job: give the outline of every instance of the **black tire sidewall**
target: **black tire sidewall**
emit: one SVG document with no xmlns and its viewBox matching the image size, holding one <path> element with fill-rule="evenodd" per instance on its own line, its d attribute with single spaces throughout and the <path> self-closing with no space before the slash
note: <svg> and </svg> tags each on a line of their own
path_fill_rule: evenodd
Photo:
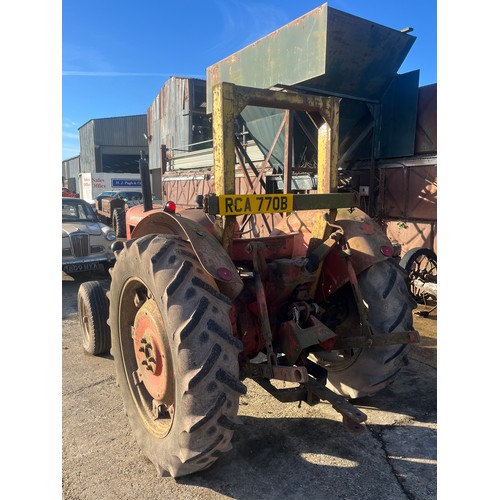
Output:
<svg viewBox="0 0 500 500">
<path fill-rule="evenodd" d="M 125 211 L 121 208 L 117 208 L 113 211 L 112 220 L 112 227 L 115 232 L 117 237 L 121 238 L 125 237 L 126 233 L 125 220 Z"/>
<path fill-rule="evenodd" d="M 358 278 L 363 297 L 369 306 L 368 320 L 372 329 L 374 336 L 382 335 L 387 330 L 387 326 L 402 312 L 401 321 L 393 328 L 394 332 L 413 329 L 413 323 L 412 310 L 416 305 L 407 288 L 403 270 L 391 258 L 377 263 L 361 273 Z M 328 386 L 339 395 L 350 398 L 357 398 L 375 394 L 390 384 L 403 365 L 407 362 L 408 344 L 381 346 L 360 349 L 353 361 L 344 368 L 332 369 L 328 372 Z M 381 286 L 386 275 L 395 282 L 388 296 L 384 298 L 384 292 Z M 321 358 L 321 353 L 317 353 L 317 357 Z M 326 352 L 324 360 L 329 357 Z"/>
<path fill-rule="evenodd" d="M 189 447 L 186 434 L 187 421 L 196 419 L 179 402 L 183 401 L 187 389 L 183 383 L 187 377 L 186 360 L 192 353 L 185 353 L 186 349 L 180 349 L 180 323 L 185 323 L 185 319 L 179 320 L 178 314 L 172 312 L 172 307 L 168 304 L 169 298 L 165 299 L 167 284 L 178 272 L 178 268 L 169 270 L 163 267 L 155 272 L 155 267 L 145 255 L 150 256 L 150 248 L 155 247 L 151 252 L 161 252 L 161 245 L 157 247 L 157 240 L 164 241 L 164 245 L 173 239 L 175 245 L 181 248 L 179 253 L 192 251 L 190 245 L 176 236 L 149 235 L 137 240 L 126 242 L 127 250 L 121 252 L 113 269 L 110 296 L 110 323 L 112 335 L 113 353 L 115 360 L 117 382 L 120 387 L 126 412 L 129 418 L 132 429 L 139 446 L 145 454 L 157 467 L 159 471 L 168 470 L 177 472 L 175 477 L 200 470 L 202 467 L 194 465 L 186 465 L 180 457 L 182 446 Z M 149 290 L 159 308 L 166 331 L 171 351 L 170 355 L 175 381 L 175 412 L 171 427 L 166 435 L 160 437 L 151 434 L 145 426 L 142 416 L 130 388 L 129 378 L 123 358 L 124 354 L 119 326 L 119 312 L 117 306 L 120 299 L 120 292 L 129 280 L 139 278 Z M 237 366 L 237 353 L 233 358 L 226 362 Z M 226 432 L 225 440 L 232 438 L 232 432 Z M 179 312 L 183 310 L 182 303 L 175 306 Z M 212 279 L 206 277 L 212 286 L 216 286 Z M 205 466 L 209 465 L 216 459 L 215 455 Z M 232 401 L 237 412 L 238 401 Z M 228 314 L 226 327 L 231 327 Z M 139 245 L 148 250 L 139 251 Z M 139 256 L 142 251 L 143 257 Z"/>
<path fill-rule="evenodd" d="M 78 312 L 81 330 L 83 348 L 88 353 L 92 355 L 101 355 L 110 351 L 111 342 L 109 328 L 107 324 L 108 312 L 108 302 L 103 286 L 97 281 L 88 281 L 81 284 L 79 288 L 77 301 L 78 305 Z M 88 321 L 87 335 L 83 321 L 82 302 L 84 305 L 87 313 Z"/>
</svg>

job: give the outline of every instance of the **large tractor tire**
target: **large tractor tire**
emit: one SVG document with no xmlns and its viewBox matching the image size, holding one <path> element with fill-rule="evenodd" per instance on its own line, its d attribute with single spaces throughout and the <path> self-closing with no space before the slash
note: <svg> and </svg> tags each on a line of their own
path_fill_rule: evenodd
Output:
<svg viewBox="0 0 500 500">
<path fill-rule="evenodd" d="M 125 212 L 123 208 L 117 208 L 113 211 L 112 220 L 112 227 L 118 238 L 126 238 L 126 217 Z"/>
<path fill-rule="evenodd" d="M 204 270 L 194 253 L 190 244 L 175 236 L 163 235 L 149 235 L 138 239 L 125 242 L 113 269 L 110 293 L 110 321 L 112 340 L 112 352 L 115 362 L 117 380 L 132 430 L 140 448 L 156 467 L 159 475 L 170 475 L 176 478 L 202 470 L 213 464 L 221 453 L 230 450 L 234 428 L 239 422 L 237 415 L 240 396 L 246 392 L 246 386 L 239 381 L 238 353 L 242 350 L 242 343 L 232 335 L 230 316 L 231 301 L 217 289 L 216 283 Z"/>
<path fill-rule="evenodd" d="M 78 313 L 80 321 L 83 348 L 88 353 L 95 356 L 109 353 L 111 342 L 109 327 L 107 323 L 108 317 L 108 301 L 104 289 L 98 281 L 88 281 L 81 284 L 79 288 L 77 301 L 78 305 Z"/>
<path fill-rule="evenodd" d="M 407 363 L 408 344 L 403 344 L 357 349 L 353 349 L 346 353 L 320 351 L 313 354 L 311 359 L 327 370 L 328 375 L 327 386 L 336 393 L 350 399 L 373 395 L 391 384 L 402 367 Z M 374 336 L 395 332 L 413 330 L 413 321 L 412 310 L 417 306 L 408 290 L 405 273 L 391 258 L 373 265 L 358 276 L 358 281 L 364 300 L 368 306 L 368 320 Z M 359 335 L 359 317 L 352 293 L 349 291 L 349 316 L 337 330 L 337 334 Z"/>
</svg>

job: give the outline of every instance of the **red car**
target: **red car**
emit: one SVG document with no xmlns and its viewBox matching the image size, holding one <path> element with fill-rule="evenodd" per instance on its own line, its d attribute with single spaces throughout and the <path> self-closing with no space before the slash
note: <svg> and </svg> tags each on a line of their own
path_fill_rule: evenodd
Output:
<svg viewBox="0 0 500 500">
<path fill-rule="evenodd" d="M 78 196 L 79 195 L 66 188 L 62 187 L 62 197 L 68 197 L 77 198 Z"/>
</svg>

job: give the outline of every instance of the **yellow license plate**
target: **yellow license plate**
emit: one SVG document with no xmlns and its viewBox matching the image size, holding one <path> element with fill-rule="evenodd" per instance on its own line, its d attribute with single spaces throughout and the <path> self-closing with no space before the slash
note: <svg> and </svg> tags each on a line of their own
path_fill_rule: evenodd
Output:
<svg viewBox="0 0 500 500">
<path fill-rule="evenodd" d="M 275 194 L 271 195 L 219 195 L 219 215 L 240 215 L 262 213 L 274 213 L 289 212 L 293 211 L 293 194 Z"/>
</svg>

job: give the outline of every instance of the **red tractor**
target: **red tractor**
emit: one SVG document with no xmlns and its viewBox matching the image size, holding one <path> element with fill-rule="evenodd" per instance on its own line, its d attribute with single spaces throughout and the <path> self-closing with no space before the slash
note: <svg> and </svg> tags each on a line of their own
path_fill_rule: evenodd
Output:
<svg viewBox="0 0 500 500">
<path fill-rule="evenodd" d="M 356 192 L 339 192 L 337 184 L 338 113 L 339 98 L 261 90 L 223 83 L 213 86 L 213 123 L 215 192 L 204 196 L 200 207 L 175 212 L 175 203 L 165 203 L 164 209 L 153 209 L 149 202 L 147 166 L 143 176 L 144 204 L 127 210 L 127 241 L 115 243 L 116 265 L 110 270 L 111 286 L 106 296 L 98 282 L 82 284 L 78 299 L 85 350 L 96 355 L 112 349 L 118 383 L 132 430 L 141 449 L 161 473 L 179 477 L 207 468 L 231 447 L 231 440 L 237 426 L 239 397 L 247 391 L 243 380 L 250 377 L 282 402 L 304 401 L 311 405 L 326 400 L 340 413 L 347 428 L 354 433 L 363 433 L 366 416 L 348 400 L 374 394 L 389 385 L 406 362 L 409 345 L 420 339 L 412 324 L 412 311 L 416 304 L 408 290 L 406 272 L 393 260 L 391 244 L 379 226 L 357 207 Z M 246 105 L 308 111 L 318 122 L 318 186 L 316 194 L 292 194 L 285 184 L 282 194 L 266 194 L 257 176 L 247 175 L 249 194 L 235 192 L 235 118 Z M 281 214 L 281 219 L 266 236 L 250 237 L 239 230 L 249 217 Z M 287 381 L 279 389 L 272 381 Z"/>
</svg>

